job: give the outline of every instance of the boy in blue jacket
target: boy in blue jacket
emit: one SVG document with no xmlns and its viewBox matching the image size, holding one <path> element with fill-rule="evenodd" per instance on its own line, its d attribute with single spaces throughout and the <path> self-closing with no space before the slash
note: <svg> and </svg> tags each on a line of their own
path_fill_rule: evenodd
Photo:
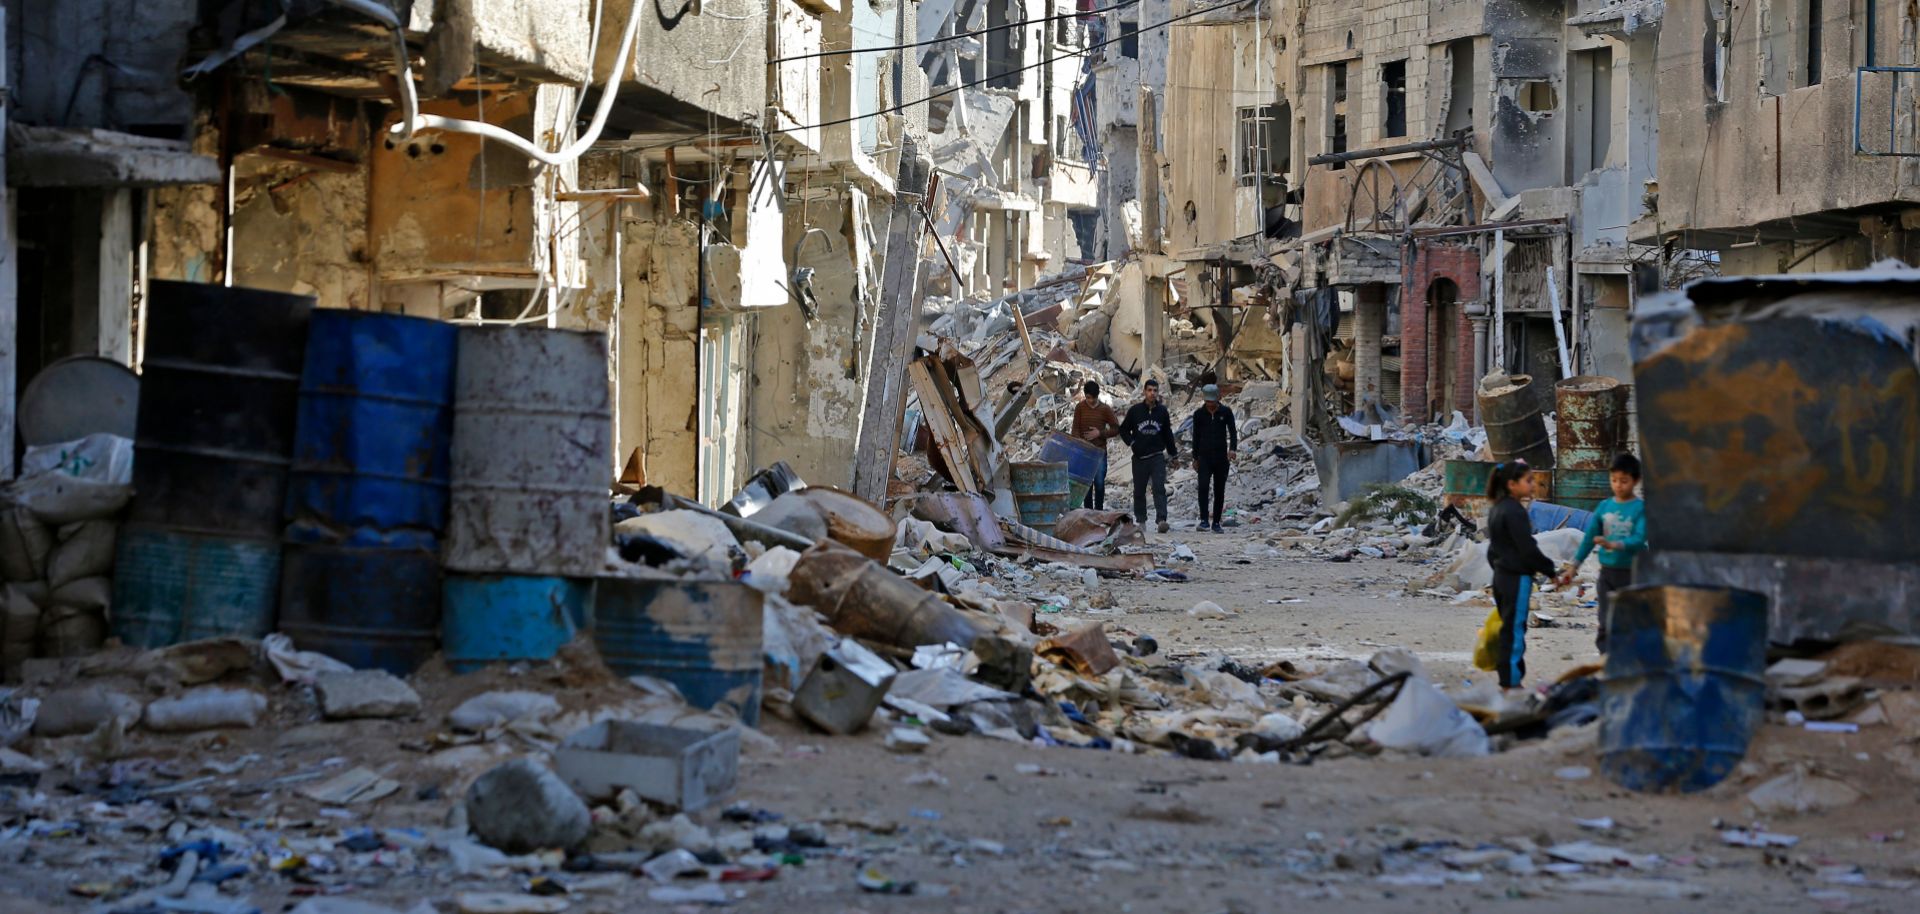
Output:
<svg viewBox="0 0 1920 914">
<path fill-rule="evenodd" d="M 1579 566 L 1597 546 L 1600 551 L 1600 571 L 1598 584 L 1599 622 L 1596 644 L 1601 654 L 1607 651 L 1608 625 L 1612 593 L 1631 585 L 1633 562 L 1647 545 L 1644 504 L 1635 491 L 1641 476 L 1640 462 L 1630 454 L 1621 454 L 1611 463 L 1610 484 L 1613 497 L 1601 502 L 1593 512 L 1573 563 L 1559 578 L 1562 586 L 1570 583 Z"/>
</svg>

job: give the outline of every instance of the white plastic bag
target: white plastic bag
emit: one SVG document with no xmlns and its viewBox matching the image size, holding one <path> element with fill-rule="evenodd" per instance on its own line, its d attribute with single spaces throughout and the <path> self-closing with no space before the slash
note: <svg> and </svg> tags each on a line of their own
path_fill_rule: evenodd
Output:
<svg viewBox="0 0 1920 914">
<path fill-rule="evenodd" d="M 799 552 L 783 546 L 775 546 L 768 549 L 747 566 L 745 575 L 742 579 L 746 584 L 770 596 L 783 595 L 788 588 L 792 571 L 801 557 Z"/>
<path fill-rule="evenodd" d="M 348 664 L 323 654 L 296 650 L 288 636 L 275 632 L 263 638 L 262 643 L 266 656 L 284 681 L 312 685 L 321 674 L 351 672 L 353 668 Z"/>
<path fill-rule="evenodd" d="M 1491 751 L 1487 734 L 1478 723 L 1444 694 L 1423 679 L 1409 678 L 1404 683 L 1398 695 L 1379 720 L 1372 724 L 1369 733 L 1373 741 L 1385 748 L 1405 751 L 1427 756 L 1451 758 L 1485 756 Z"/>
<path fill-rule="evenodd" d="M 542 693 L 523 691 L 500 691 L 481 694 L 464 702 L 450 713 L 449 722 L 456 729 L 471 732 L 478 732 L 522 720 L 543 721 L 561 713 L 560 705 L 552 696 Z"/>
<path fill-rule="evenodd" d="M 131 439 L 99 432 L 77 440 L 27 447 L 22 459 L 21 472 L 22 477 L 43 473 L 119 485 L 131 485 L 135 443 Z"/>
</svg>

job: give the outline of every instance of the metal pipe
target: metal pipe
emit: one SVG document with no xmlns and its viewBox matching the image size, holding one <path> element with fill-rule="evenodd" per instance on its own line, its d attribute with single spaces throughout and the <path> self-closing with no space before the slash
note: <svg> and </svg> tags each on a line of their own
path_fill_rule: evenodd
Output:
<svg viewBox="0 0 1920 914">
<path fill-rule="evenodd" d="M 740 538 L 754 541 L 770 546 L 784 546 L 801 551 L 811 548 L 816 542 L 805 537 L 713 509 L 695 501 L 669 493 L 662 493 L 662 504 L 665 508 L 694 511 L 718 519 Z"/>
<path fill-rule="evenodd" d="M 1444 139 L 1423 141 L 1377 148 L 1317 155 L 1309 158 L 1308 165 L 1333 164 L 1400 154 L 1463 147 L 1471 141 L 1471 130 L 1463 130 L 1457 136 Z"/>
<path fill-rule="evenodd" d="M 1504 372 L 1504 252 L 1505 228 L 1497 228 L 1494 237 L 1494 309 L 1493 322 L 1490 332 L 1492 336 L 1490 351 L 1492 360 L 1488 367 L 1488 375 L 1497 367 Z"/>
</svg>

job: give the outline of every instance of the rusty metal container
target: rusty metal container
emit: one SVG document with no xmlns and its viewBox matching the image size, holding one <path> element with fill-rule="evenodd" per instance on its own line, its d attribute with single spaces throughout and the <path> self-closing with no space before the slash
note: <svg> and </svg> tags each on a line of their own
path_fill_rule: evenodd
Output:
<svg viewBox="0 0 1920 914">
<path fill-rule="evenodd" d="M 507 326 L 461 327 L 455 374 L 449 518 L 443 546 L 446 568 L 471 573 L 557 576 L 592 575 L 603 566 L 611 539 L 609 496 L 612 459 L 611 403 L 607 377 L 607 344 L 605 334 Z"/>
<path fill-rule="evenodd" d="M 1492 387 L 1483 382 L 1477 396 L 1491 452 L 1496 462 L 1524 460 L 1536 470 L 1554 468 L 1555 460 L 1544 417 L 1540 413 L 1538 395 L 1531 389 L 1532 377 L 1527 375 L 1513 375 Z"/>
<path fill-rule="evenodd" d="M 916 584 L 849 548 L 831 541 L 824 541 L 804 553 L 792 572 L 788 600 L 815 608 L 841 634 L 901 647 L 948 643 L 969 647 L 988 630 Z"/>
<path fill-rule="evenodd" d="M 1554 497 L 1557 502 L 1570 508 L 1591 512 L 1601 501 L 1611 497 L 1610 474 L 1609 469 L 1571 469 L 1563 467 L 1554 470 Z"/>
<path fill-rule="evenodd" d="M 1920 562 L 1920 373 L 1911 344 L 1869 316 L 1851 320 L 1784 316 L 1704 325 L 1641 357 L 1634 369 L 1646 473 L 1647 528 L 1660 550 L 1782 555 L 1866 562 Z M 1905 294 L 1918 287 L 1910 280 L 1900 287 Z"/>
<path fill-rule="evenodd" d="M 1607 470 L 1616 454 L 1623 452 L 1627 446 L 1627 386 L 1612 378 L 1599 376 L 1580 376 L 1560 381 L 1555 387 L 1556 411 L 1556 468 L 1564 470 Z"/>
<path fill-rule="evenodd" d="M 1057 519 L 1073 506 L 1068 462 L 1015 462 L 1010 469 L 1010 480 L 1021 523 L 1049 533 Z"/>
<path fill-rule="evenodd" d="M 825 520 L 830 537 L 877 561 L 885 561 L 890 557 L 897 530 L 888 515 L 853 493 L 830 487 L 810 486 L 798 492 L 799 497 L 813 507 Z"/>
</svg>

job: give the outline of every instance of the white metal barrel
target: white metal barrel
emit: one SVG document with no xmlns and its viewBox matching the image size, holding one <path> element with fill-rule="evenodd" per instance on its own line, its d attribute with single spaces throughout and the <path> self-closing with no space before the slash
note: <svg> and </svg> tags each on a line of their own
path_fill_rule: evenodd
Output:
<svg viewBox="0 0 1920 914">
<path fill-rule="evenodd" d="M 456 370 L 450 482 L 451 502 L 443 555 L 446 568 L 463 572 L 585 576 L 602 568 L 611 539 L 609 501 L 612 431 L 605 334 L 530 327 L 480 326 L 461 328 Z"/>
</svg>

